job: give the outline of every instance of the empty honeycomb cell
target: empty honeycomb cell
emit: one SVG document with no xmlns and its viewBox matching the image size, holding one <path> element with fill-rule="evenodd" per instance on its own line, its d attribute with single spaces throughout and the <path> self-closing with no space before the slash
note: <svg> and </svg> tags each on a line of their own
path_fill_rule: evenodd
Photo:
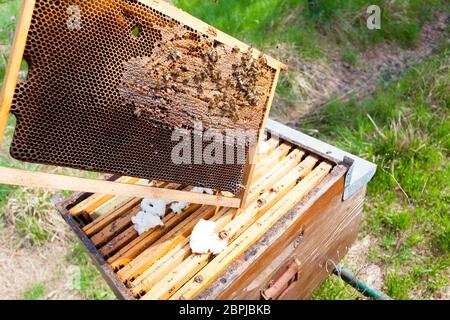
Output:
<svg viewBox="0 0 450 320">
<path fill-rule="evenodd" d="M 18 119 L 10 151 L 14 158 L 24 161 L 139 177 L 240 193 L 243 188 L 242 182 L 245 165 L 238 164 L 190 165 L 173 165 L 170 152 L 177 143 L 170 140 L 175 128 L 192 129 L 195 122 L 201 121 L 205 128 L 260 130 L 276 70 L 268 66 L 264 59 L 253 59 L 249 54 L 223 44 L 136 0 L 37 0 L 23 57 L 29 63 L 28 80 L 17 85 L 11 110 Z M 68 28 L 69 6 L 79 6 L 79 27 Z M 248 158 L 248 145 L 245 153 Z"/>
</svg>

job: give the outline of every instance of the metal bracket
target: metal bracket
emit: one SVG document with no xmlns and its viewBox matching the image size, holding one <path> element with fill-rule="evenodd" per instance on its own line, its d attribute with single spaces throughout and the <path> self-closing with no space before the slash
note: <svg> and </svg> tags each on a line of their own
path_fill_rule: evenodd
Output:
<svg viewBox="0 0 450 320">
<path fill-rule="evenodd" d="M 320 156 L 336 164 L 340 164 L 345 166 L 349 169 L 346 176 L 345 187 L 343 198 L 344 201 L 348 199 L 359 190 L 368 184 L 375 174 L 376 173 L 377 165 L 321 141 L 298 131 L 271 119 L 269 119 L 267 125 L 267 130 L 272 134 L 278 135 L 279 138 L 291 143 Z"/>
</svg>

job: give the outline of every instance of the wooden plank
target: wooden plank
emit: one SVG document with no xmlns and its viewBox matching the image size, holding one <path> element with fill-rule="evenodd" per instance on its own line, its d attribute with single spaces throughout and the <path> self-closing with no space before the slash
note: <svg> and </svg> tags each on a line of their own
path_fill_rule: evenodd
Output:
<svg viewBox="0 0 450 320">
<path fill-rule="evenodd" d="M 254 224 L 238 237 L 227 249 L 217 256 L 197 274 L 194 278 L 190 280 L 179 290 L 175 292 L 165 287 L 160 288 L 158 287 L 152 292 L 146 294 L 143 299 L 162 299 L 166 298 L 177 299 L 192 299 L 205 288 L 238 257 L 255 242 L 266 232 L 285 214 L 298 202 L 299 197 L 303 197 L 313 189 L 329 173 L 332 168 L 331 164 L 321 163 L 313 172 L 302 180 L 298 184 L 290 193 L 274 206 Z M 200 277 L 203 281 L 193 281 Z"/>
<path fill-rule="evenodd" d="M 77 191 L 127 196 L 131 197 L 150 198 L 155 199 L 186 202 L 216 206 L 238 208 L 241 202 L 239 198 L 230 198 L 219 195 L 212 195 L 195 193 L 177 190 L 169 190 L 146 186 L 142 186 L 113 182 L 74 177 L 16 169 L 6 168 L 0 168 L 0 183 L 5 184 L 61 190 Z"/>
<path fill-rule="evenodd" d="M 157 260 L 185 239 L 188 238 L 192 230 L 200 219 L 209 219 L 214 215 L 215 207 L 205 206 L 198 210 L 188 218 L 178 225 L 168 233 L 157 241 L 150 247 L 146 248 L 148 246 L 142 246 L 142 242 L 137 246 L 140 248 L 144 247 L 146 249 L 132 260 L 130 258 L 135 254 L 136 246 L 126 253 L 124 257 L 121 258 L 122 263 L 127 260 L 130 262 L 117 272 L 118 277 L 123 281 L 131 280 L 137 277 Z"/>
<path fill-rule="evenodd" d="M 113 223 L 113 222 L 132 208 L 138 205 L 142 200 L 141 198 L 131 198 L 133 199 L 121 203 L 115 206 L 111 212 L 101 217 L 103 219 L 98 219 L 87 225 L 83 229 L 90 238 L 95 234 L 101 232 L 102 229 L 106 228 L 109 224 Z"/>
<path fill-rule="evenodd" d="M 152 244 L 176 226 L 182 221 L 201 208 L 199 205 L 191 205 L 179 215 L 175 217 L 175 214 L 172 213 L 162 219 L 165 224 L 165 228 L 149 230 L 149 231 L 135 238 L 111 257 L 108 260 L 108 262 L 112 268 L 112 269 L 117 270 L 125 266 L 130 261 L 140 254 Z M 171 220 L 175 218 L 175 220 Z"/>
<path fill-rule="evenodd" d="M 267 188 L 276 183 L 277 179 L 278 180 L 286 174 L 292 169 L 300 162 L 304 155 L 304 153 L 298 149 L 296 149 L 287 157 L 277 164 L 270 169 L 269 168 L 269 173 L 264 176 L 254 183 L 253 187 L 250 191 L 248 197 L 248 202 L 252 203 L 257 200 L 258 197 L 267 190 Z"/>
<path fill-rule="evenodd" d="M 153 264 L 138 277 L 128 284 L 133 295 L 137 296 L 142 292 L 144 292 L 155 285 L 158 282 L 165 276 L 174 269 L 188 257 L 192 254 L 189 243 L 190 237 L 184 240 Z M 216 223 L 217 231 L 219 231 L 227 225 L 232 220 L 235 215 L 236 209 L 232 209 L 224 208 L 216 215 L 210 219 Z"/>
<path fill-rule="evenodd" d="M 117 217 L 114 219 L 110 219 L 111 222 L 100 231 L 93 236 L 91 240 L 96 246 L 100 246 L 114 238 L 118 233 L 124 231 L 129 225 L 133 224 L 131 220 L 138 212 L 142 210 L 140 204 L 142 200 L 138 198 L 134 198 L 127 204 L 126 204 L 124 208 L 120 208 L 121 213 L 116 215 L 114 213 L 110 214 Z M 181 186 L 178 184 L 168 184 L 164 187 L 168 189 L 175 190 Z"/>
<path fill-rule="evenodd" d="M 133 206 L 127 206 L 126 210 L 122 210 L 124 214 L 120 216 L 112 222 L 97 233 L 92 236 L 91 239 L 92 243 L 97 247 L 98 247 L 111 240 L 114 236 L 128 227 L 131 223 L 131 218 L 136 215 L 141 211 L 140 204 L 139 206 L 139 201 L 130 201 L 130 205 L 132 204 Z"/>
<path fill-rule="evenodd" d="M 276 85 L 272 85 L 270 96 L 267 101 L 265 113 L 262 123 L 260 131 L 258 133 L 258 139 L 255 146 L 250 146 L 249 151 L 249 164 L 244 171 L 243 182 L 244 186 L 250 186 L 251 182 L 257 179 L 254 177 L 256 165 L 257 154 L 259 150 L 261 142 L 264 140 L 265 130 L 267 121 L 268 121 L 270 109 L 275 95 L 276 89 Z M 245 208 L 249 204 L 248 199 L 250 188 L 248 188 L 243 191 L 240 206 L 240 208 Z M 280 74 L 280 69 L 277 69 L 274 79 L 274 84 L 277 84 Z"/>
<path fill-rule="evenodd" d="M 92 195 L 86 199 L 82 201 L 69 210 L 70 213 L 75 216 L 83 216 L 89 220 L 90 220 L 90 214 L 100 206 L 114 198 L 114 195 L 108 195 L 97 193 Z M 138 181 L 140 179 L 128 177 L 119 177 L 115 182 L 128 183 L 132 184 Z"/>
<path fill-rule="evenodd" d="M 28 34 L 31 23 L 32 16 L 35 5 L 35 0 L 23 0 L 22 7 L 16 28 L 15 36 L 12 47 L 8 63 L 0 96 L 0 144 L 1 146 L 4 132 L 7 125 L 9 115 L 21 66 L 23 55 L 25 48 Z"/>
<path fill-rule="evenodd" d="M 107 208 L 107 209 L 111 211 L 106 212 L 100 217 L 84 227 L 83 229 L 89 237 L 90 237 L 97 233 L 115 220 L 122 215 L 128 210 L 132 207 L 136 205 L 142 201 L 142 198 L 132 198 L 120 196 L 114 199 L 119 200 L 126 199 L 118 203 L 116 203 L 112 198 Z M 167 187 L 168 184 L 160 182 L 156 182 L 153 186 L 160 187 Z M 180 185 L 176 185 L 176 187 L 171 189 L 176 189 Z"/>
<path fill-rule="evenodd" d="M 134 239 L 138 237 L 138 234 L 133 224 L 132 226 L 130 226 L 124 231 L 102 246 L 99 250 L 99 252 L 104 256 L 102 257 L 108 258 Z"/>
<path fill-rule="evenodd" d="M 131 294 L 136 297 L 145 295 L 146 291 L 164 278 L 169 271 L 173 270 L 192 254 L 189 243 L 188 239 L 178 245 L 172 250 L 157 261 L 140 276 L 132 282 L 128 283 Z"/>
<path fill-rule="evenodd" d="M 117 209 L 125 203 L 133 199 L 134 198 L 123 196 L 114 196 L 113 198 L 94 209 L 90 214 L 91 219 L 96 220 L 107 214 L 112 211 Z M 139 179 L 133 178 L 132 182 L 128 181 L 127 183 L 131 183 L 139 185 L 150 185 L 156 187 L 162 187 L 152 183 L 145 179 Z"/>
<path fill-rule="evenodd" d="M 282 144 L 277 148 L 268 156 L 260 160 L 256 168 L 255 172 L 253 176 L 252 181 L 256 181 L 258 180 L 267 173 L 267 171 L 271 169 L 273 165 L 277 164 L 279 162 L 285 157 L 286 157 L 291 150 L 291 146 L 288 144 Z"/>
<path fill-rule="evenodd" d="M 147 238 L 147 245 L 149 245 L 153 242 L 157 240 L 166 234 L 191 214 L 200 208 L 201 205 L 191 205 L 179 215 L 172 212 L 167 215 L 163 218 L 164 227 L 160 228 L 156 228 L 148 232 L 151 236 L 151 241 L 149 236 Z M 100 251 L 106 258 L 114 254 L 132 241 L 139 237 L 137 232 L 134 227 L 135 226 L 130 226 L 127 230 L 122 233 L 103 246 Z M 139 241 L 142 245 L 141 241 Z"/>
<path fill-rule="evenodd" d="M 273 189 L 263 194 L 260 199 L 243 211 L 233 220 L 226 225 L 223 230 L 227 236 L 227 240 L 230 242 L 236 237 L 243 232 L 255 221 L 272 207 L 278 201 L 284 197 L 297 182 L 297 180 L 308 175 L 319 159 L 313 157 L 309 157 L 299 165 L 292 171 L 290 175 L 284 176 L 277 184 L 273 186 Z M 176 269 L 169 272 L 157 285 L 147 278 L 146 285 L 151 284 L 155 287 L 146 287 L 145 289 L 149 290 L 148 297 L 154 297 L 167 289 L 167 292 L 171 291 L 173 294 L 173 288 L 179 288 L 194 274 L 200 270 L 203 266 L 207 264 L 211 256 L 210 254 L 203 255 L 192 255 L 180 264 Z"/>
</svg>

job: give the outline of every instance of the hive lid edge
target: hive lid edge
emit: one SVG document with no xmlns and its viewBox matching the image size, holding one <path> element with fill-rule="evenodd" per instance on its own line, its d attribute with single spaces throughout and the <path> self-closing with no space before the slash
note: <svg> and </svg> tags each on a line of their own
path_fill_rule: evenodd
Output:
<svg viewBox="0 0 450 320">
<path fill-rule="evenodd" d="M 377 165 L 359 157 L 298 131 L 270 118 L 267 123 L 266 129 L 272 133 L 275 133 L 282 139 L 295 144 L 303 148 L 337 164 L 343 164 L 349 167 L 346 177 L 343 200 L 346 200 L 350 198 L 359 190 L 367 185 L 371 181 L 377 170 Z"/>
</svg>

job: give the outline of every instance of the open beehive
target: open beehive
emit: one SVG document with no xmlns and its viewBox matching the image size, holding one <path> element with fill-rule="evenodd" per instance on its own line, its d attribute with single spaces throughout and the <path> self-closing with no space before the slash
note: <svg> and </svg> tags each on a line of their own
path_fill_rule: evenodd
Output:
<svg viewBox="0 0 450 320">
<path fill-rule="evenodd" d="M 253 168 L 250 161 L 266 122 L 280 70 L 284 68 L 282 64 L 162 1 L 130 0 L 25 0 L 8 73 L 6 77 L 1 112 L 1 127 L 5 124 L 10 103 L 17 122 L 11 146 L 11 155 L 19 160 L 184 184 L 231 192 L 240 199 L 244 198 Z M 249 133 L 249 141 L 226 140 L 221 145 L 224 155 L 228 148 L 244 148 L 244 160 L 207 163 L 200 154 L 210 142 L 202 140 L 202 133 L 212 128 L 222 134 L 230 130 Z M 193 151 L 186 163 L 174 163 L 172 152 L 179 142 L 173 139 L 174 131 L 185 129 L 192 133 L 199 123 L 200 148 L 194 146 L 197 137 L 190 137 Z M 29 63 L 28 78 L 16 86 L 14 74 L 23 41 L 23 58 Z"/>
<path fill-rule="evenodd" d="M 165 226 L 153 229 L 139 236 L 130 220 L 140 209 L 141 198 L 114 197 L 97 194 L 78 194 L 57 204 L 60 211 L 86 246 L 118 297 L 129 299 L 192 299 L 235 298 L 258 299 L 262 297 L 270 299 L 283 297 L 306 298 L 332 269 L 324 258 L 338 262 L 356 237 L 365 192 L 364 187 L 352 201 L 342 202 L 344 181 L 348 168 L 314 153 L 286 140 L 268 139 L 270 147 L 265 154 L 259 154 L 254 176 L 251 185 L 248 208 L 236 215 L 236 209 L 191 205 L 179 215 L 169 211 L 164 219 Z M 218 255 L 192 253 L 188 242 L 193 228 L 200 219 L 215 221 L 220 235 L 229 242 L 227 249 Z M 269 279 L 285 267 L 294 273 L 275 287 L 278 280 Z M 189 186 L 151 181 L 166 188 L 190 189 Z M 148 183 L 150 182 L 126 177 L 113 177 L 133 183 Z"/>
</svg>

